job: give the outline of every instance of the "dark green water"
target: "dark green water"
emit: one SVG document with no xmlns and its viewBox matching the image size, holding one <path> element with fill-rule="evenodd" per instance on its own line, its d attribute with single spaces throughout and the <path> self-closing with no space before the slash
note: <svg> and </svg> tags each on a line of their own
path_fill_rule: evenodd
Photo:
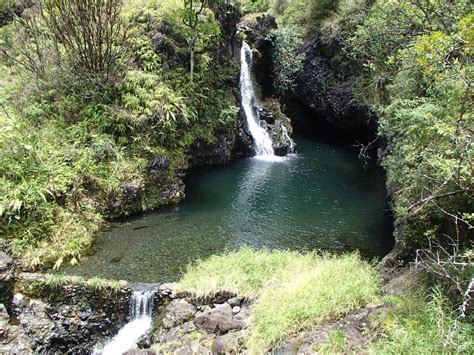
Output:
<svg viewBox="0 0 474 355">
<path fill-rule="evenodd" d="M 270 248 L 303 250 L 322 249 L 341 251 L 359 249 L 363 255 L 370 257 L 386 255 L 393 243 L 392 224 L 388 210 L 383 172 L 374 166 L 364 169 L 354 150 L 346 149 L 307 139 L 297 139 L 298 154 L 277 162 L 267 162 L 255 159 L 240 160 L 229 165 L 202 169 L 193 173 L 187 180 L 186 201 L 180 206 L 127 219 L 124 223 L 100 236 L 95 245 L 96 253 L 84 259 L 79 266 L 69 269 L 68 273 L 85 276 L 97 276 L 141 282 L 155 282 L 175 280 L 189 262 L 229 249 L 236 249 L 244 245 Z"/>
</svg>

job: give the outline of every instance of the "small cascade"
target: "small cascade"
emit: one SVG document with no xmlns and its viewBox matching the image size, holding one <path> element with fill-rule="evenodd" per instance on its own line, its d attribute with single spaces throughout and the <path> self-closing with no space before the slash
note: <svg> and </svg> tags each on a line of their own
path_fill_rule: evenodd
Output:
<svg viewBox="0 0 474 355">
<path fill-rule="evenodd" d="M 130 319 L 134 320 L 146 317 L 150 317 L 152 316 L 154 301 L 153 303 L 154 294 L 155 294 L 154 290 L 146 289 L 141 290 L 137 290 L 133 291 L 130 303 Z"/>
<path fill-rule="evenodd" d="M 240 88 L 242 103 L 248 127 L 254 141 L 256 155 L 263 157 L 273 157 L 274 153 L 272 141 L 266 129 L 261 126 L 255 108 L 256 98 L 251 75 L 252 52 L 249 46 L 246 42 L 243 42 L 241 50 L 241 63 L 240 84 Z"/>
<path fill-rule="evenodd" d="M 295 153 L 295 144 L 292 138 L 289 136 L 288 131 L 284 125 L 282 123 L 281 127 L 281 131 L 283 136 L 283 139 L 289 142 L 289 146 L 287 152 L 289 154 Z"/>
<path fill-rule="evenodd" d="M 152 323 L 152 315 L 154 304 L 154 297 L 155 291 L 152 289 L 139 289 L 132 292 L 130 303 L 130 311 L 129 309 L 130 322 L 123 326 L 110 342 L 109 342 L 102 348 L 96 348 L 92 354 L 113 355 L 122 354 L 136 346 L 137 342 L 151 329 Z"/>
</svg>

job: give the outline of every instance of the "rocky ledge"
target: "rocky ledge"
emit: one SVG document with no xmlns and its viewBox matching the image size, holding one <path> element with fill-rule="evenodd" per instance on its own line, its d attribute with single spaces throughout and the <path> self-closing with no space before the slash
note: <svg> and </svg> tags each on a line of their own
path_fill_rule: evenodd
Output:
<svg viewBox="0 0 474 355">
<path fill-rule="evenodd" d="M 56 352 L 65 353 L 78 353 L 89 352 L 99 342 L 109 338 L 115 334 L 121 326 L 127 322 L 131 290 L 128 283 L 124 282 L 111 283 L 96 279 L 87 282 L 79 278 L 68 278 L 24 273 L 16 276 L 14 292 L 10 303 L 0 303 L 0 354 Z"/>
<path fill-rule="evenodd" d="M 171 353 L 190 354 L 194 353 L 211 354 L 221 354 L 238 353 L 244 346 L 250 322 L 250 317 L 252 310 L 252 302 L 232 295 L 218 295 L 206 300 L 198 299 L 186 294 L 182 294 L 178 297 L 168 299 L 168 303 L 158 315 L 157 329 L 150 337 L 152 344 L 148 353 Z"/>
</svg>

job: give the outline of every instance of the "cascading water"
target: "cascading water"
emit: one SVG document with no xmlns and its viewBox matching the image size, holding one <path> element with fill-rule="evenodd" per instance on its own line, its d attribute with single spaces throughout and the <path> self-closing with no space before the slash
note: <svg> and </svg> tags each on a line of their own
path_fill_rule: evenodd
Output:
<svg viewBox="0 0 474 355">
<path fill-rule="evenodd" d="M 295 153 L 295 144 L 292 138 L 289 136 L 288 131 L 284 125 L 282 125 L 281 128 L 282 134 L 284 139 L 289 142 L 288 153 L 290 154 Z"/>
<path fill-rule="evenodd" d="M 260 126 L 260 121 L 257 116 L 254 106 L 256 98 L 251 76 L 252 51 L 247 43 L 243 41 L 241 51 L 241 63 L 240 84 L 240 88 L 242 103 L 248 127 L 254 141 L 256 155 L 263 157 L 273 157 L 274 153 L 272 145 L 272 141 L 266 129 Z"/>
<path fill-rule="evenodd" d="M 109 355 L 113 355 L 122 354 L 136 346 L 137 342 L 149 331 L 152 325 L 152 315 L 154 303 L 153 302 L 155 291 L 151 289 L 141 289 L 139 290 L 134 290 L 131 297 L 129 314 L 130 318 L 130 322 L 120 329 L 116 336 L 102 348 L 94 350 L 94 354 Z"/>
</svg>

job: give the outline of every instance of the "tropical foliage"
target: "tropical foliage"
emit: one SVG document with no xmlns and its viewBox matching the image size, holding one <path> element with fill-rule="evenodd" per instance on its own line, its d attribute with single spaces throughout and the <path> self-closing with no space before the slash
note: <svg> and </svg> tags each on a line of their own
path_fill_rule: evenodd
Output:
<svg viewBox="0 0 474 355">
<path fill-rule="evenodd" d="M 184 8 L 182 1 L 106 1 L 98 0 L 78 1 L 44 0 L 34 7 L 26 9 L 21 16 L 0 28 L 1 80 L 0 146 L 0 214 L 2 235 L 7 236 L 26 267 L 59 266 L 64 262 L 77 263 L 106 217 L 129 213 L 128 209 L 110 211 L 110 203 L 121 199 L 127 185 L 144 192 L 131 211 L 147 210 L 168 202 L 160 196 L 160 188 L 177 177 L 177 172 L 186 165 L 187 150 L 198 140 L 214 141 L 214 130 L 230 131 L 234 129 L 237 110 L 234 92 L 236 68 L 233 64 L 217 60 L 217 49 L 220 42 L 220 26 L 210 10 L 206 10 L 206 19 L 201 21 L 194 82 L 190 82 L 187 66 L 189 55 L 189 30 L 182 22 Z M 147 173 L 148 162 L 161 157 L 170 162 L 158 185 Z"/>
</svg>

